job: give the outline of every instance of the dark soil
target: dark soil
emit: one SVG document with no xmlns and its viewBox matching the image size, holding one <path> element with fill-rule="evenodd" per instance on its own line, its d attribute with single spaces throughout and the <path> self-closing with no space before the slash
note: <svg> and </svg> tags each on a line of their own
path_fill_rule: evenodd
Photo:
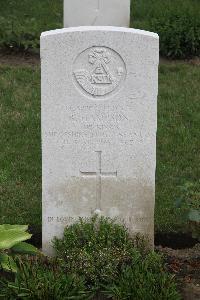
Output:
<svg viewBox="0 0 200 300">
<path fill-rule="evenodd" d="M 194 65 L 200 66 L 200 57 L 196 57 L 189 59 L 184 59 L 184 60 L 182 59 L 178 60 L 170 59 L 162 57 L 160 57 L 160 63 L 171 64 L 178 63 L 176 64 L 186 63 Z"/>
<path fill-rule="evenodd" d="M 193 238 L 192 237 L 190 234 L 182 233 L 161 233 L 159 232 L 155 234 L 155 244 L 156 246 L 160 246 L 175 249 L 182 249 L 191 248 L 195 246 L 198 242 L 198 240 Z"/>
<path fill-rule="evenodd" d="M 40 58 L 39 54 L 33 53 L 10 53 L 0 52 L 0 65 L 4 65 L 19 66 L 25 66 L 29 65 L 30 66 L 39 65 L 40 63 Z"/>
<path fill-rule="evenodd" d="M 29 231 L 32 235 L 31 239 L 29 241 L 30 243 L 38 248 L 41 248 L 42 246 L 42 235 L 41 228 L 38 226 L 30 225 L 29 227 Z"/>
<path fill-rule="evenodd" d="M 177 280 L 179 288 L 184 300 L 200 300 L 200 244 L 196 244 L 193 248 L 183 249 L 177 249 L 177 250 L 160 246 L 156 247 L 156 250 L 164 255 L 167 266 L 169 271 L 174 274 Z"/>
</svg>

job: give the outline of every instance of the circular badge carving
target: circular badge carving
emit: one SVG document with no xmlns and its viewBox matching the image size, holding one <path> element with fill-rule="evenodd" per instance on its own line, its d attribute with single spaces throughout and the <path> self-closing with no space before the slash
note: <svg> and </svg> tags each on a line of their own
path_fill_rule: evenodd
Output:
<svg viewBox="0 0 200 300">
<path fill-rule="evenodd" d="M 73 66 L 73 73 L 77 87 L 87 94 L 91 95 L 91 96 L 96 98 L 105 96 L 119 89 L 126 76 L 126 69 L 125 64 L 123 60 L 119 54 L 115 51 L 109 48 L 105 47 L 91 47 L 91 48 L 84 50 L 76 59 Z"/>
</svg>

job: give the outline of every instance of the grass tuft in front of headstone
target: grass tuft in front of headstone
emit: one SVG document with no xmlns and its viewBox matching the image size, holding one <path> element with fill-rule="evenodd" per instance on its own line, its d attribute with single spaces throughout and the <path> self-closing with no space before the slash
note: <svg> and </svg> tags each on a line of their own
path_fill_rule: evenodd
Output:
<svg viewBox="0 0 200 300">
<path fill-rule="evenodd" d="M 44 299 L 48 300 L 53 299 L 57 300 L 68 299 L 87 299 L 91 296 L 90 292 L 86 290 L 86 286 L 83 278 L 75 276 L 72 274 L 65 274 L 61 269 L 59 265 L 59 261 L 42 256 L 38 256 L 31 259 L 27 257 L 23 259 L 19 257 L 15 260 L 18 268 L 18 272 L 10 278 L 12 276 L 5 276 L 0 278 L 0 298 L 9 300 L 20 299 L 36 299 L 40 300 Z"/>
<path fill-rule="evenodd" d="M 164 269 L 163 264 L 162 257 L 157 254 L 152 252 L 144 257 L 137 251 L 135 251 L 132 256 L 132 260 L 130 265 L 125 265 L 122 267 L 118 277 L 109 284 L 105 286 L 103 293 L 109 298 L 117 300 L 127 299 L 148 300 L 156 300 L 160 299 L 171 300 L 177 300 L 181 298 L 177 291 L 176 284 L 172 276 L 167 273 Z"/>
<path fill-rule="evenodd" d="M 85 278 L 87 288 L 97 294 L 101 294 L 112 299 L 136 299 L 140 300 L 147 299 L 165 299 L 176 300 L 180 299 L 176 287 L 173 277 L 166 270 L 161 256 L 152 251 L 148 250 L 144 239 L 138 237 L 135 239 L 131 238 L 126 228 L 122 225 L 116 224 L 115 221 L 108 218 L 98 217 L 96 216 L 90 219 L 81 219 L 76 223 L 65 228 L 64 235 L 62 239 L 55 238 L 53 242 L 56 255 L 60 261 L 60 265 L 63 271 L 67 274 L 73 274 L 73 276 Z"/>
</svg>

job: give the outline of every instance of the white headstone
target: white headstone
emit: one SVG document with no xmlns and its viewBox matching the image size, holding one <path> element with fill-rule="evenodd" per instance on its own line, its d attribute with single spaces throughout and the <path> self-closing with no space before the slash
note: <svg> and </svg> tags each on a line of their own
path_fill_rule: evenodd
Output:
<svg viewBox="0 0 200 300">
<path fill-rule="evenodd" d="M 154 233 L 154 199 L 156 155 L 157 101 L 158 78 L 159 43 L 157 34 L 138 30 L 113 27 L 79 27 L 46 32 L 41 35 L 42 91 L 42 137 L 43 185 L 43 250 L 48 254 L 52 254 L 51 241 L 54 236 L 61 237 L 65 226 L 74 222 L 80 217 L 89 217 L 95 213 L 113 218 L 125 223 L 131 233 L 140 233 L 148 236 L 152 244 Z"/>
<path fill-rule="evenodd" d="M 114 26 L 129 27 L 130 17 L 130 0 L 64 0 L 64 27 L 83 26 L 89 25 L 94 26 Z"/>
</svg>

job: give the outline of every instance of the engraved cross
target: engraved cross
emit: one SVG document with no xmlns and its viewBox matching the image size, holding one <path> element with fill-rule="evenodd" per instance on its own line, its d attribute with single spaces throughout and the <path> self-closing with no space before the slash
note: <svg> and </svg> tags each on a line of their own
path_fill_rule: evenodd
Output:
<svg viewBox="0 0 200 300">
<path fill-rule="evenodd" d="M 111 177 L 117 177 L 117 171 L 113 172 L 102 172 L 102 151 L 95 151 L 97 154 L 97 171 L 95 172 L 86 172 L 80 171 L 81 175 L 84 176 L 96 176 L 96 210 L 101 210 L 101 206 L 102 188 L 102 177 L 108 176 Z"/>
</svg>

